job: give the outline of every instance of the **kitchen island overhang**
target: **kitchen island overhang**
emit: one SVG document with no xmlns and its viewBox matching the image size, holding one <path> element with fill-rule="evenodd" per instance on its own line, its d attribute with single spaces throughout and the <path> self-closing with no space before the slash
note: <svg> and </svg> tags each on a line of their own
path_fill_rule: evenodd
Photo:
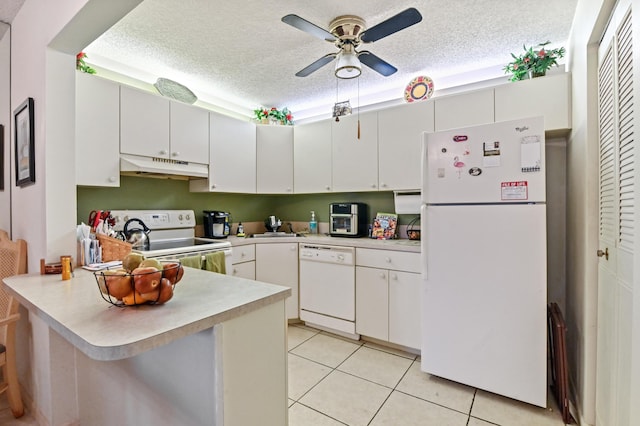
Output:
<svg viewBox="0 0 640 426">
<path fill-rule="evenodd" d="M 185 267 L 185 276 L 176 286 L 174 298 L 163 306 L 116 307 L 102 300 L 93 274 L 83 270 L 76 271 L 73 279 L 63 282 L 58 275 L 23 275 L 5 279 L 7 290 L 57 335 L 52 341 L 61 348 L 48 347 L 51 365 L 75 372 L 75 382 L 59 390 L 52 379 L 51 392 L 66 391 L 65 400 L 77 413 L 62 420 L 94 424 L 156 419 L 163 424 L 168 421 L 184 424 L 252 424 L 252 412 L 262 412 L 257 420 L 265 424 L 286 424 L 287 408 L 286 329 L 284 300 L 292 292 L 288 288 Z M 259 410 L 246 410 L 248 398 L 253 407 Z M 74 357 L 59 355 L 74 350 Z M 36 341 L 32 350 L 38 350 Z"/>
</svg>

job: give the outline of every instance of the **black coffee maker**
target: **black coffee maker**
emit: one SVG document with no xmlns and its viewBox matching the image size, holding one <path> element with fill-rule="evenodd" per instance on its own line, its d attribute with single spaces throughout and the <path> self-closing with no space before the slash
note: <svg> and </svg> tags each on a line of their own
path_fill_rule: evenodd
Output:
<svg viewBox="0 0 640 426">
<path fill-rule="evenodd" d="M 221 211 L 203 211 L 204 215 L 204 229 L 205 237 L 217 239 L 223 238 L 227 238 L 230 232 L 230 213 Z"/>
</svg>

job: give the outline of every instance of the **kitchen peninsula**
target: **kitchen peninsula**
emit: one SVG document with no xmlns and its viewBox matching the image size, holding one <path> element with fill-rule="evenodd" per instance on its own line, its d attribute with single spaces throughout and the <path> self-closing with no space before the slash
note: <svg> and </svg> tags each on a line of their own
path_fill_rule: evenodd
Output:
<svg viewBox="0 0 640 426">
<path fill-rule="evenodd" d="M 68 419 L 69 423 L 88 424 L 128 424 L 237 425 L 258 424 L 280 426 L 287 423 L 287 381 L 285 299 L 292 291 L 284 287 L 187 268 L 184 277 L 176 286 L 174 297 L 166 304 L 157 306 L 115 307 L 101 298 L 93 273 L 78 269 L 71 280 L 61 282 L 60 275 L 22 275 L 5 279 L 6 288 L 29 312 L 47 325 L 51 336 L 50 355 L 66 379 L 51 383 L 51 391 L 60 402 L 75 409 Z"/>
</svg>

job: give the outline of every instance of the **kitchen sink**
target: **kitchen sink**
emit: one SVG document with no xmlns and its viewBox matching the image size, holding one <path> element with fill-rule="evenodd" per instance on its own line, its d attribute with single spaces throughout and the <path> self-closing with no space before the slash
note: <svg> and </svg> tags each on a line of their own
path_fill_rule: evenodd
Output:
<svg viewBox="0 0 640 426">
<path fill-rule="evenodd" d="M 266 233 L 258 234 L 254 234 L 250 236 L 254 238 L 273 237 L 301 237 L 304 235 L 302 234 L 297 233 L 277 232 L 264 232 Z"/>
</svg>

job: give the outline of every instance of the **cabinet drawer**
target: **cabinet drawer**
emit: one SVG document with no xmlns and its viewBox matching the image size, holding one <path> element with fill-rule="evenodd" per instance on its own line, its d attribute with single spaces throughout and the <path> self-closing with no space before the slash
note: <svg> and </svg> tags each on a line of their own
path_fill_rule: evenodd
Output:
<svg viewBox="0 0 640 426">
<path fill-rule="evenodd" d="M 250 261 L 248 262 L 240 263 L 232 265 L 231 275 L 235 277 L 244 278 L 248 279 L 255 280 L 255 261 Z"/>
<path fill-rule="evenodd" d="M 356 265 L 363 266 L 403 271 L 421 273 L 420 260 L 420 253 L 392 251 L 388 250 L 384 250 L 356 248 Z"/>
<path fill-rule="evenodd" d="M 248 245 L 234 246 L 232 249 L 232 264 L 235 264 L 250 261 L 255 261 L 255 244 L 250 244 Z"/>
</svg>

